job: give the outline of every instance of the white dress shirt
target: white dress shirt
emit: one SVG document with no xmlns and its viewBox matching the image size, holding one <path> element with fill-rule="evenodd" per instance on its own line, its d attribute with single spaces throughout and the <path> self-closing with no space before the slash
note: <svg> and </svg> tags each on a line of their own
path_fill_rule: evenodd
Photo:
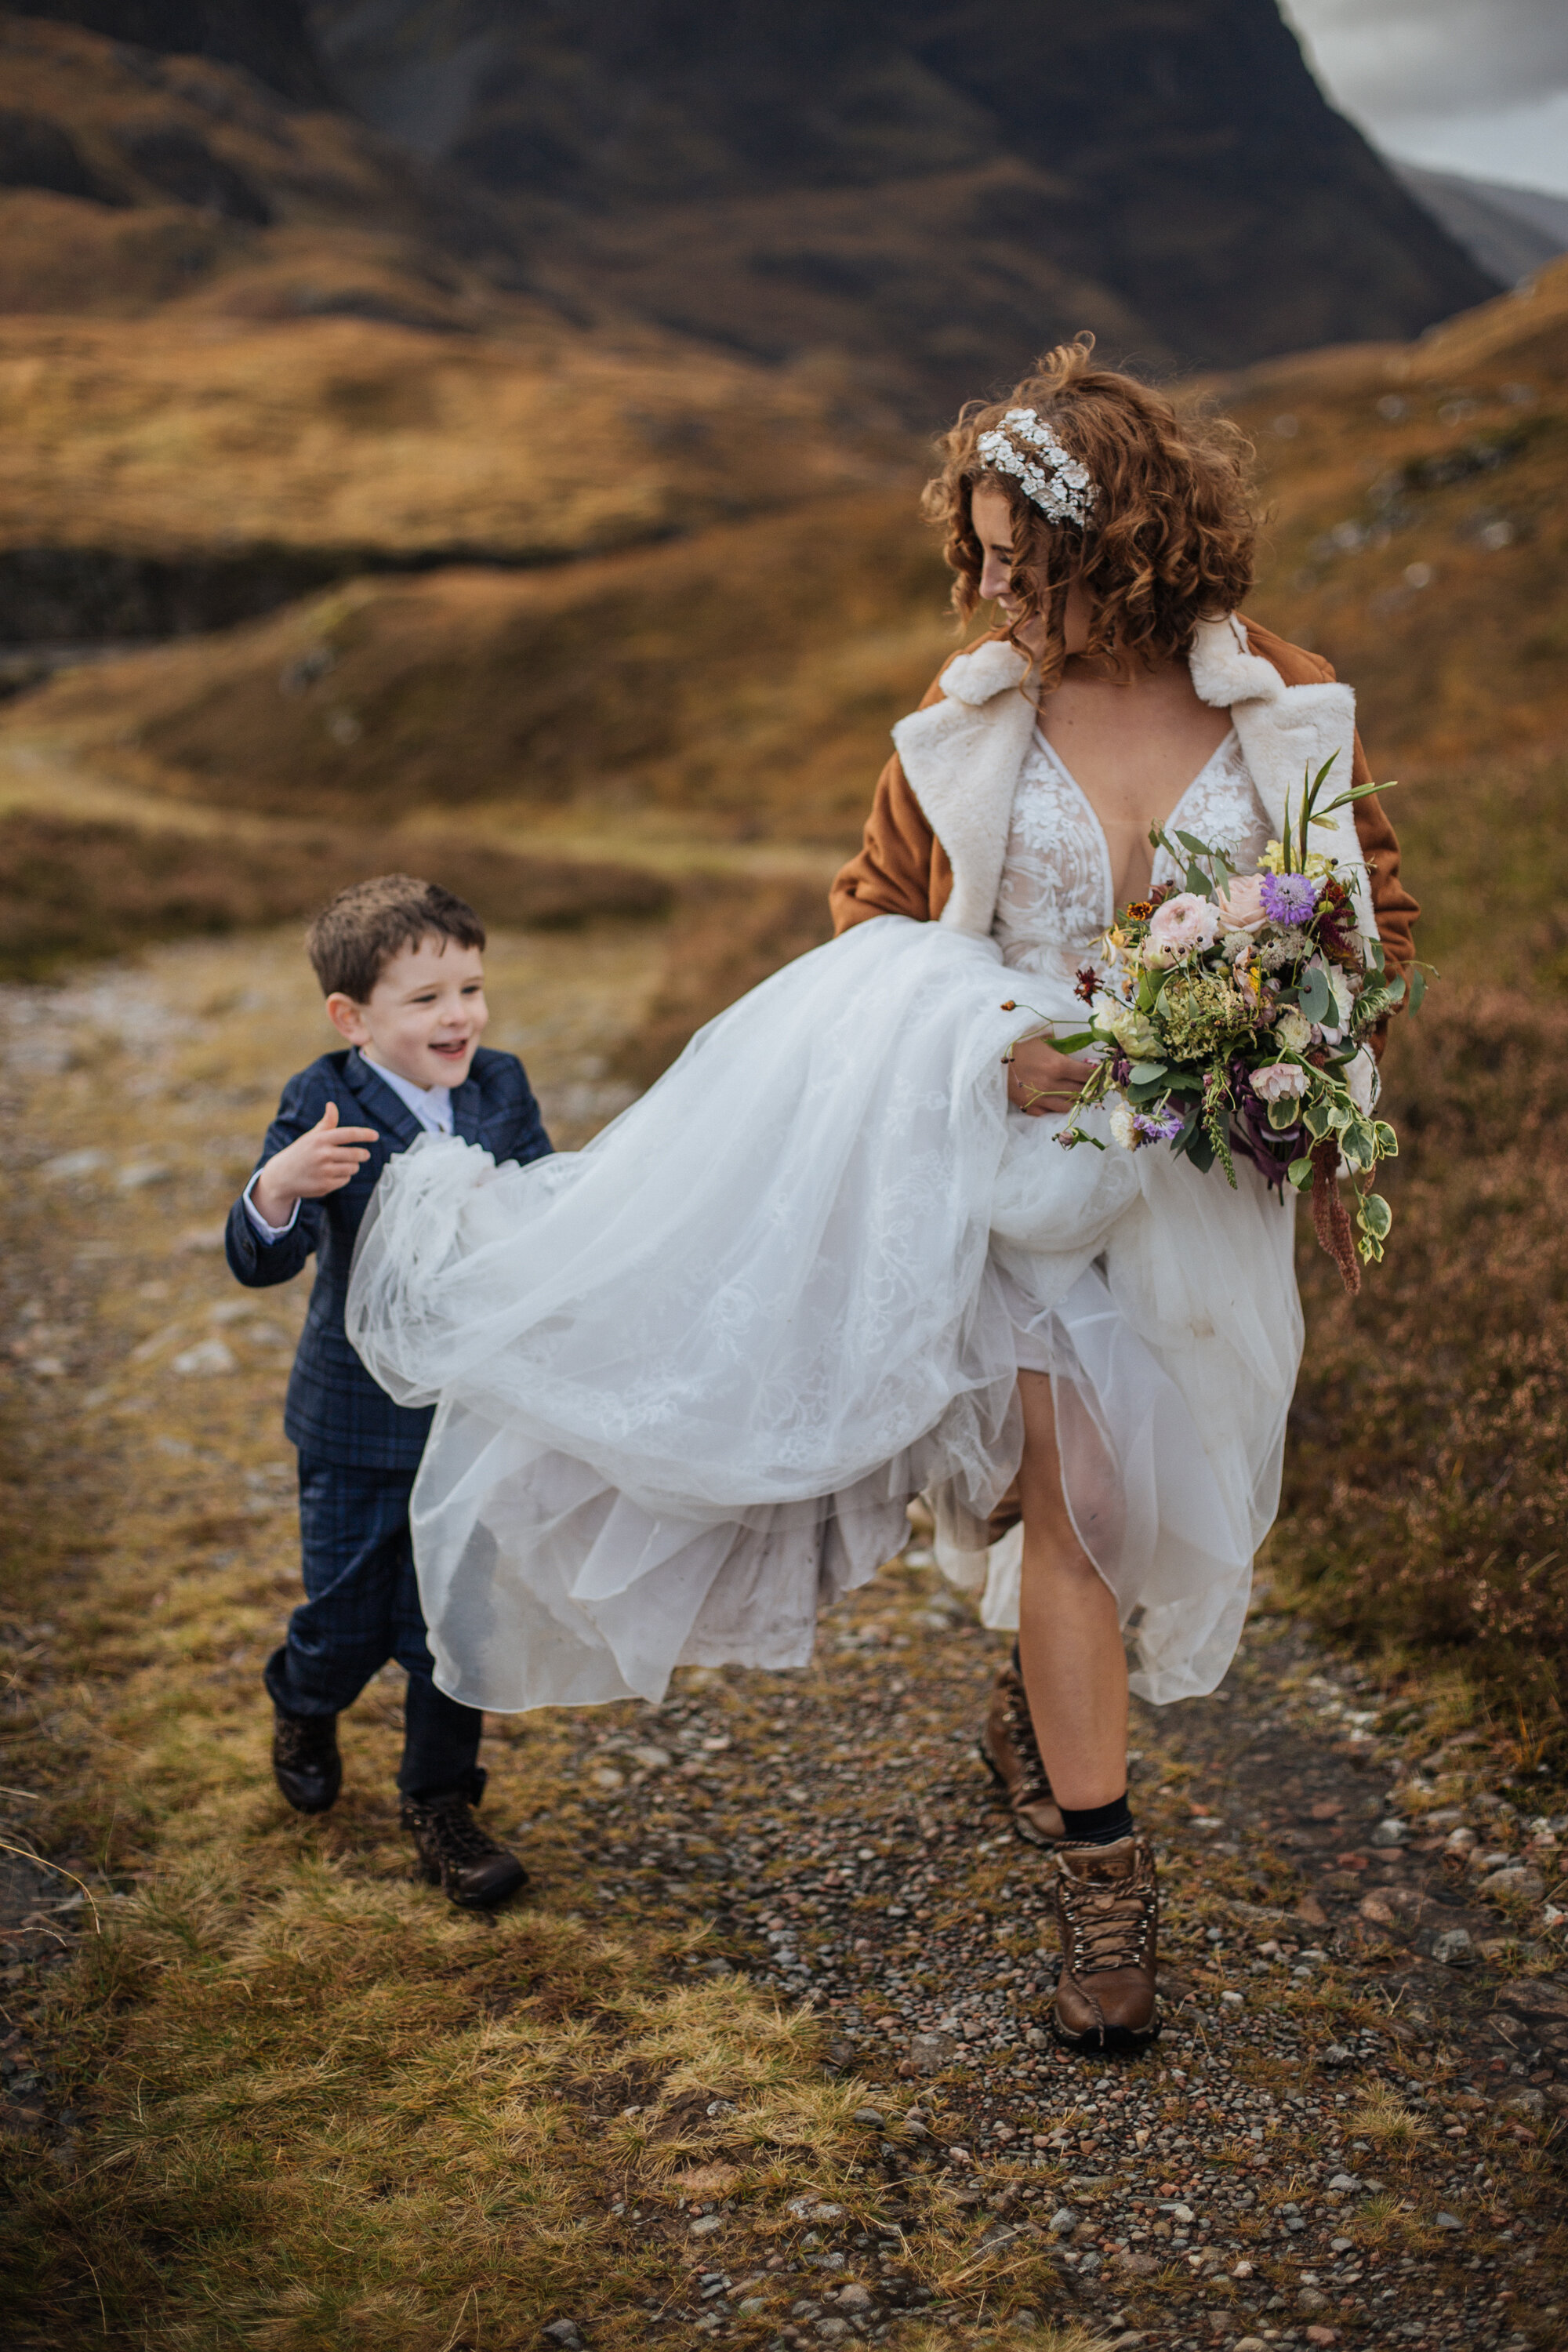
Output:
<svg viewBox="0 0 1568 2352">
<path fill-rule="evenodd" d="M 395 1094 L 427 1132 L 449 1135 L 455 1130 L 450 1089 L 446 1087 L 423 1088 L 377 1062 L 372 1055 L 362 1049 L 362 1058 L 374 1070 L 379 1078 Z M 247 1184 L 242 1196 L 247 1215 L 258 1234 L 268 1243 L 275 1242 L 291 1230 L 298 1217 L 300 1205 L 298 1199 L 285 1225 L 278 1228 L 268 1223 L 256 1206 L 251 1194 L 264 1169 L 258 1169 Z"/>
</svg>

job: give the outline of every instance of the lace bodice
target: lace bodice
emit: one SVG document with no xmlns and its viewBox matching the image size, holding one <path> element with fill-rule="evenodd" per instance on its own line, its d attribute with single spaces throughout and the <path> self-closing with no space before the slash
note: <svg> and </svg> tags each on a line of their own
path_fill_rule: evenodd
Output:
<svg viewBox="0 0 1568 2352">
<path fill-rule="evenodd" d="M 1022 970 L 1060 971 L 1081 964 L 1115 916 L 1110 852 L 1103 829 L 1087 797 L 1058 754 L 1036 729 L 1016 789 L 1004 868 L 992 929 L 1008 966 Z M 1234 729 L 1190 782 L 1165 824 L 1169 832 L 1179 826 L 1223 850 L 1245 871 L 1254 864 L 1272 832 Z M 1166 851 L 1156 852 L 1151 881 L 1157 884 L 1178 878 Z"/>
</svg>

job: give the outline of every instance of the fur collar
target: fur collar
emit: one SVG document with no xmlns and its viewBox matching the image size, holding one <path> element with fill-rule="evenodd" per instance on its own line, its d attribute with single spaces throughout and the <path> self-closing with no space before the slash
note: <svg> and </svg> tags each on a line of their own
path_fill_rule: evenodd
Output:
<svg viewBox="0 0 1568 2352">
<path fill-rule="evenodd" d="M 1016 782 L 1035 725 L 1037 708 L 1026 690 L 1027 660 L 1005 640 L 991 640 L 950 662 L 941 679 L 943 699 L 899 721 L 892 731 L 904 772 L 952 868 L 953 887 L 940 921 L 977 937 L 991 934 Z M 1260 798 L 1277 834 L 1283 834 L 1288 803 L 1299 808 L 1304 776 L 1335 753 L 1334 776 L 1342 790 L 1350 782 L 1354 730 L 1354 693 L 1338 682 L 1287 686 L 1270 662 L 1251 652 L 1238 616 L 1200 625 L 1191 657 L 1193 682 L 1203 701 L 1229 710 Z M 1376 935 L 1352 810 L 1347 807 L 1314 835 L 1313 845 L 1356 871 L 1358 922 L 1367 939 Z"/>
</svg>

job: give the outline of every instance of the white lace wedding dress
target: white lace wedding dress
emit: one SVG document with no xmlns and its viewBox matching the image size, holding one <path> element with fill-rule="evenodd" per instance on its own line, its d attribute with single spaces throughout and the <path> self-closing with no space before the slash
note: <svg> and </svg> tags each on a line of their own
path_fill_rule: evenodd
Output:
<svg viewBox="0 0 1568 2352">
<path fill-rule="evenodd" d="M 889 915 L 863 924 L 780 971 L 704 1029 L 666 1076 L 581 1152 L 500 1170 L 476 1146 L 426 1136 L 384 1171 L 363 1233 L 349 1298 L 349 1335 L 378 1381 L 403 1402 L 439 1404 L 412 1502 L 416 1553 L 439 1685 L 464 1702 L 498 1711 L 660 1695 L 678 1663 L 799 1666 L 810 1658 L 818 1608 L 869 1576 L 905 1540 L 907 1500 L 931 1492 L 948 1570 L 976 1584 L 988 1574 L 984 1523 L 1018 1467 L 1017 1368 L 1053 1373 L 1067 1493 L 1081 1538 L 1116 1595 L 1134 1648 L 1134 1689 L 1160 1703 L 1215 1686 L 1243 1623 L 1253 1551 L 1276 1510 L 1284 1427 L 1302 1338 L 1292 1263 L 1292 1211 L 1243 1162 L 1237 1192 L 1159 1148 L 1060 1149 L 1055 1122 L 1008 1109 L 1003 1054 L 1044 1018 L 1077 1026 L 1073 976 L 1114 914 L 1106 839 L 1083 794 L 1037 732 L 1018 783 L 993 939 Z M 1249 860 L 1269 830 L 1233 734 L 1193 782 L 1172 820 Z M 1017 1535 L 990 1555 L 987 1621 L 1016 1622 Z"/>
</svg>

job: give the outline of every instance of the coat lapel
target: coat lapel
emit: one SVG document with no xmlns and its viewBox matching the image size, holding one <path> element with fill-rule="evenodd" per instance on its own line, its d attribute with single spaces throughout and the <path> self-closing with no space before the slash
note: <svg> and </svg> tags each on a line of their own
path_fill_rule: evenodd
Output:
<svg viewBox="0 0 1568 2352">
<path fill-rule="evenodd" d="M 401 1149 L 408 1149 L 425 1130 L 393 1089 L 385 1085 L 356 1047 L 351 1053 L 344 1070 L 345 1082 L 364 1108 L 368 1123 L 375 1127 L 384 1142 L 390 1136 Z"/>
<path fill-rule="evenodd" d="M 1190 662 L 1198 696 L 1210 706 L 1228 709 L 1259 797 L 1278 836 L 1283 838 L 1288 814 L 1298 820 L 1305 783 L 1331 756 L 1335 761 L 1322 795 L 1329 800 L 1349 787 L 1353 762 L 1355 715 L 1353 689 L 1336 681 L 1287 686 L 1270 662 L 1250 651 L 1241 620 L 1234 615 L 1199 625 Z M 1311 834 L 1310 845 L 1353 873 L 1358 928 L 1369 940 L 1378 936 L 1352 807 L 1345 807 Z"/>
<path fill-rule="evenodd" d="M 452 1092 L 451 1097 L 455 1135 L 465 1142 L 473 1143 L 479 1139 L 482 1127 L 484 1105 L 481 1090 L 471 1070 L 468 1077 Z"/>
<path fill-rule="evenodd" d="M 1028 667 L 1026 657 L 1005 641 L 990 641 L 951 662 L 942 675 L 943 699 L 902 719 L 892 731 L 905 776 L 952 866 L 953 888 L 939 919 L 944 926 L 983 937 L 990 934 L 1002 875 L 1015 789 L 1037 717 L 1036 705 L 1022 688 Z"/>
<path fill-rule="evenodd" d="M 980 937 L 990 935 L 1001 878 L 1016 787 L 1038 712 L 1025 688 L 1028 664 L 1015 646 L 995 639 L 951 662 L 942 675 L 943 699 L 900 720 L 891 730 L 905 775 L 952 869 L 953 888 L 940 919 L 942 924 Z M 1353 758 L 1354 699 L 1352 689 L 1338 682 L 1287 686 L 1270 663 L 1249 650 L 1243 624 L 1235 615 L 1199 625 L 1191 659 L 1193 681 L 1203 701 L 1229 710 L 1263 806 L 1278 835 L 1283 835 L 1288 804 L 1299 811 L 1304 779 L 1335 754 L 1332 780 L 1339 791 L 1349 785 Z M 1377 936 L 1352 809 L 1345 808 L 1313 835 L 1312 845 L 1354 873 L 1358 926 L 1368 940 Z"/>
</svg>

